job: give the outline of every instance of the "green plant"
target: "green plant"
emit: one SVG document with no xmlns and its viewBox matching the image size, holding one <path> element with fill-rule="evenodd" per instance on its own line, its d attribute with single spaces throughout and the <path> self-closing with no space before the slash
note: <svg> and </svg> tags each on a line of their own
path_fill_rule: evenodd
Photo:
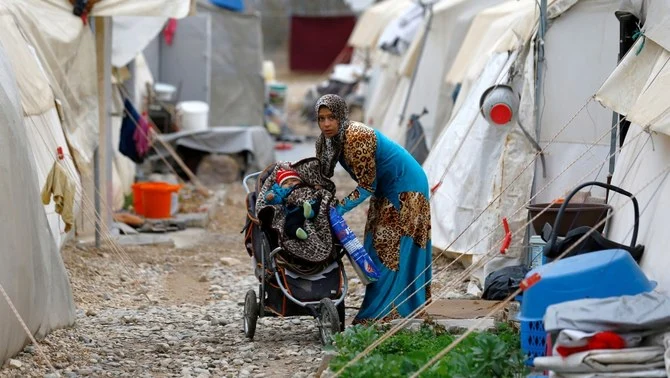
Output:
<svg viewBox="0 0 670 378">
<path fill-rule="evenodd" d="M 519 348 L 519 336 L 508 325 L 502 324 L 492 331 L 472 333 L 433 366 L 424 373 L 420 377 L 448 377 L 455 378 L 488 377 L 513 378 L 526 376 L 527 370 L 524 365 L 524 357 Z M 378 378 L 407 377 L 416 371 L 434 356 L 453 342 L 456 337 L 440 328 L 424 325 L 416 332 L 406 330 L 400 331 L 381 344 L 365 357 L 343 371 L 342 377 L 363 377 Z M 374 326 L 368 327 L 359 325 L 349 328 L 344 332 L 335 336 L 335 350 L 337 354 L 330 363 L 330 370 L 338 371 L 384 333 L 384 328 Z"/>
</svg>

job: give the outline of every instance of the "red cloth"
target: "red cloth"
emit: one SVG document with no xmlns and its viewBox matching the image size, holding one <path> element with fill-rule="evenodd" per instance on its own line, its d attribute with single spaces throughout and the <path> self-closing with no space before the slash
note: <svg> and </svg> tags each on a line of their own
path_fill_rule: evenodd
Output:
<svg viewBox="0 0 670 378">
<path fill-rule="evenodd" d="M 291 21 L 290 46 L 290 69 L 300 71 L 323 71 L 329 68 L 338 55 L 347 47 L 347 41 L 356 23 L 356 16 L 324 17 L 292 16 Z M 351 52 L 348 57 L 345 62 L 349 61 Z"/>
<path fill-rule="evenodd" d="M 604 331 L 596 334 L 590 338 L 584 346 L 573 347 L 557 346 L 557 353 L 563 357 L 566 357 L 572 354 L 589 350 L 616 349 L 622 349 L 626 347 L 624 339 L 616 333 L 608 331 Z"/>
<path fill-rule="evenodd" d="M 167 22 L 167 23 L 163 31 L 166 44 L 170 47 L 172 45 L 177 26 L 177 20 L 172 18 Z"/>
</svg>

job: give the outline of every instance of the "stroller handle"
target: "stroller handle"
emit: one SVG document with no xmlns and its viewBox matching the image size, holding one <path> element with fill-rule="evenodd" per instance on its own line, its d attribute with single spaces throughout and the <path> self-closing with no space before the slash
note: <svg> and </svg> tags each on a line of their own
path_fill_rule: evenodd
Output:
<svg viewBox="0 0 670 378">
<path fill-rule="evenodd" d="M 243 181 L 243 185 L 247 194 L 251 192 L 251 190 L 246 182 L 251 179 L 257 177 L 263 172 L 261 171 L 258 172 L 254 173 L 248 175 L 244 177 Z"/>
</svg>

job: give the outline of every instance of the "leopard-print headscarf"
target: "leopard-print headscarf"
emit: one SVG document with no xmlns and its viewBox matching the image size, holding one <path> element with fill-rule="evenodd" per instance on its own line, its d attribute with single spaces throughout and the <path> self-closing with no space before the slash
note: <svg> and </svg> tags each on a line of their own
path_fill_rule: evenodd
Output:
<svg viewBox="0 0 670 378">
<path fill-rule="evenodd" d="M 315 112 L 318 118 L 318 112 L 321 106 L 327 107 L 339 121 L 339 129 L 338 134 L 331 138 L 326 138 L 322 133 L 317 140 L 316 145 L 316 157 L 319 159 L 322 172 L 328 178 L 333 177 L 335 168 L 344 145 L 344 134 L 346 129 L 350 123 L 348 119 L 348 108 L 345 101 L 340 96 L 332 94 L 323 95 L 316 103 Z"/>
</svg>

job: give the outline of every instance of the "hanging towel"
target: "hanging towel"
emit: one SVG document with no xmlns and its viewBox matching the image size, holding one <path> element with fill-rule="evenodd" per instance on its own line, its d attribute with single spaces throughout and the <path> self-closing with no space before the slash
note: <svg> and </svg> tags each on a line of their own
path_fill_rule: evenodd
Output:
<svg viewBox="0 0 670 378">
<path fill-rule="evenodd" d="M 125 109 L 121 129 L 119 145 L 119 151 L 136 163 L 140 164 L 144 161 L 144 157 L 138 153 L 137 146 L 135 139 L 135 134 L 137 127 L 140 123 L 141 118 L 132 104 L 128 99 L 124 99 L 124 106 Z"/>
<path fill-rule="evenodd" d="M 42 203 L 47 206 L 50 202 L 53 194 L 56 212 L 60 214 L 65 224 L 65 232 L 69 232 L 74 222 L 74 216 L 73 209 L 74 205 L 75 189 L 74 183 L 70 179 L 62 165 L 57 162 L 55 162 L 48 176 L 41 193 Z"/>
</svg>

